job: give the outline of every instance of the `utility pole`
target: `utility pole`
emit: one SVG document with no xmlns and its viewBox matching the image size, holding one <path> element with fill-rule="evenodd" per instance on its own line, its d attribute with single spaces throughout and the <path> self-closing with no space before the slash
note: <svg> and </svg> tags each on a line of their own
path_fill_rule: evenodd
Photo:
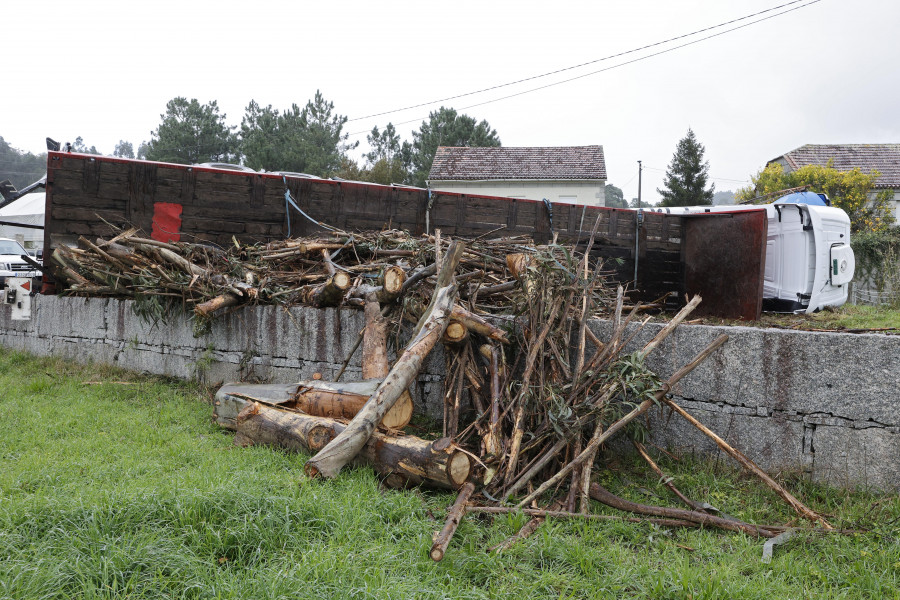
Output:
<svg viewBox="0 0 900 600">
<path fill-rule="evenodd" d="M 635 231 L 634 268 L 634 285 L 637 289 L 638 268 L 639 235 L 643 217 L 642 210 L 641 191 L 642 161 L 638 160 L 639 171 L 638 175 L 639 179 L 638 188 L 638 203 L 636 216 Z"/>
<path fill-rule="evenodd" d="M 641 185 L 642 173 L 642 160 L 637 161 L 639 167 L 639 171 L 638 175 L 639 179 L 638 186 L 638 209 L 640 210 L 642 206 L 641 201 L 641 191 L 642 183 Z"/>
</svg>

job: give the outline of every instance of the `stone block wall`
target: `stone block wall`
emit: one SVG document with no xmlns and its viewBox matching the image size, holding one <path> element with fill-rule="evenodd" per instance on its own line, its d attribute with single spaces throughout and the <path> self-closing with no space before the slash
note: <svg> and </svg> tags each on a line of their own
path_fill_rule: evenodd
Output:
<svg viewBox="0 0 900 600">
<path fill-rule="evenodd" d="M 310 378 L 319 372 L 326 381 L 336 375 L 364 325 L 363 311 L 351 309 L 316 309 L 305 307 L 260 306 L 245 308 L 215 320 L 209 333 L 195 337 L 192 322 L 185 316 L 154 327 L 134 314 L 128 300 L 48 296 L 35 296 L 31 321 L 10 321 L 8 306 L 0 305 L 0 346 L 22 350 L 38 355 L 56 355 L 82 362 L 100 362 L 136 371 L 188 379 L 198 379 L 211 384 L 236 381 L 287 383 Z M 442 415 L 441 381 L 444 370 L 444 354 L 439 350 L 430 355 L 411 392 L 419 410 L 435 415 Z M 350 380 L 361 377 L 360 354 L 358 349 L 341 379 Z"/>
<path fill-rule="evenodd" d="M 900 490 L 900 336 L 873 334 L 839 334 L 742 327 L 715 327 L 689 324 L 681 327 L 647 359 L 648 366 L 665 379 L 722 333 L 729 334 L 729 341 L 676 387 L 673 394 L 680 405 L 767 471 L 800 470 L 815 480 L 848 487 L 858 486 Z M 670 415 L 668 410 L 653 410 L 650 423 L 656 442 L 661 446 L 707 454 L 720 453 L 714 443 L 677 415 Z M 648 325 L 631 340 L 629 351 L 638 349 L 656 334 L 662 325 Z M 601 340 L 609 336 L 611 326 L 599 321 L 594 327 Z"/>
<path fill-rule="evenodd" d="M 677 402 L 765 469 L 801 471 L 813 479 L 837 485 L 900 490 L 900 335 L 820 333 L 740 327 L 682 326 L 648 358 L 648 365 L 665 379 L 723 332 L 731 339 L 673 390 Z M 361 310 L 264 307 L 244 308 L 214 322 L 210 332 L 195 338 L 189 319 L 152 327 L 133 314 L 130 301 L 36 296 L 32 321 L 9 321 L 9 307 L 0 305 L 0 345 L 42 355 L 57 355 L 77 360 L 102 362 L 137 371 L 186 378 L 199 378 L 211 383 L 245 380 L 285 383 L 311 377 L 317 371 L 327 380 L 336 374 L 364 324 Z M 654 409 L 650 420 L 656 443 L 679 450 L 715 455 L 718 447 L 678 416 Z M 438 419 L 442 413 L 442 381 L 446 366 L 440 346 L 428 359 L 412 391 L 418 409 Z M 630 350 L 638 349 L 662 327 L 651 323 L 633 337 Z M 359 351 L 343 377 L 348 380 L 360 376 Z M 610 325 L 599 320 L 591 325 L 601 340 L 609 336 Z"/>
</svg>

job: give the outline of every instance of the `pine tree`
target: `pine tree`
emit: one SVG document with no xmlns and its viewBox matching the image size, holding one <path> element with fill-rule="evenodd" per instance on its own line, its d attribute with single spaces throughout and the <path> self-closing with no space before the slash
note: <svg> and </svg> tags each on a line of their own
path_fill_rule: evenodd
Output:
<svg viewBox="0 0 900 600">
<path fill-rule="evenodd" d="M 686 136 L 678 142 L 675 153 L 666 173 L 664 183 L 666 189 L 656 189 L 663 198 L 659 205 L 665 207 L 701 205 L 711 205 L 715 189 L 713 184 L 706 190 L 709 166 L 708 162 L 703 160 L 705 149 L 703 145 L 698 142 L 693 131 L 689 129 Z"/>
</svg>

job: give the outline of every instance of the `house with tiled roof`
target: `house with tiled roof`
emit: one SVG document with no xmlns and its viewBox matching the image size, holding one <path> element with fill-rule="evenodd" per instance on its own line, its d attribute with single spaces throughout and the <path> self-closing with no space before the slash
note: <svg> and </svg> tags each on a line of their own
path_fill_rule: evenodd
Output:
<svg viewBox="0 0 900 600">
<path fill-rule="evenodd" d="M 875 191 L 894 190 L 894 206 L 895 216 L 900 223 L 900 144 L 807 144 L 768 161 L 767 165 L 775 163 L 780 164 L 787 173 L 808 165 L 816 165 L 825 166 L 829 164 L 839 171 L 847 171 L 856 168 L 867 174 L 877 171 L 880 175 L 875 182 Z"/>
<path fill-rule="evenodd" d="M 605 206 L 606 169 L 602 145 L 558 147 L 438 147 L 428 178 L 429 187 L 440 190 L 461 193 L 499 196 L 595 206 Z"/>
</svg>

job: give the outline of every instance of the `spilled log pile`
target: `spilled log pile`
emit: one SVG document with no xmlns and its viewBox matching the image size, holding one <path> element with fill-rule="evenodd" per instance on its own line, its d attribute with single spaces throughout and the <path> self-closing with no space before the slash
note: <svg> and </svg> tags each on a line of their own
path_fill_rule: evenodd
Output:
<svg viewBox="0 0 900 600">
<path fill-rule="evenodd" d="M 236 431 L 236 444 L 266 444 L 312 454 L 304 469 L 308 477 L 336 477 L 346 464 L 370 464 L 389 488 L 417 485 L 460 491 L 430 554 L 437 561 L 445 555 L 457 526 L 467 512 L 523 511 L 535 517 L 504 548 L 534 531 L 546 517 L 591 518 L 592 500 L 669 526 L 714 527 L 766 538 L 777 536 L 784 528 L 746 523 L 711 513 L 673 487 L 669 487 L 687 509 L 647 506 L 620 499 L 597 483 L 598 454 L 616 436 L 630 437 L 655 473 L 662 473 L 639 443 L 649 408 L 665 405 L 699 428 L 745 469 L 761 478 L 801 516 L 827 531 L 831 525 L 671 400 L 668 392 L 728 340 L 723 335 L 665 380 L 647 368 L 644 361 L 691 313 L 702 299 L 694 297 L 640 350 L 625 352 L 636 332 L 648 322 L 639 303 L 627 309 L 625 291 L 609 287 L 603 262 L 591 256 L 592 238 L 579 247 L 536 246 L 520 239 L 449 241 L 437 235 L 413 238 L 399 231 L 352 235 L 341 232 L 326 237 L 224 249 L 195 244 L 155 242 L 131 230 L 107 241 L 81 239 L 78 248 L 59 248 L 53 255 L 56 276 L 71 294 L 131 296 L 155 315 L 173 303 L 189 308 L 201 322 L 243 305 L 266 303 L 356 307 L 364 310 L 366 325 L 344 366 L 362 346 L 362 381 L 342 382 L 343 369 L 330 381 L 317 380 L 275 385 L 228 384 L 217 391 L 217 422 Z M 442 343 L 446 360 L 443 430 L 437 440 L 425 440 L 403 431 L 414 409 L 409 390 L 429 352 Z M 407 330 L 414 324 L 392 365 L 388 360 L 387 329 Z M 595 316 L 611 320 L 611 334 L 601 340 L 588 325 Z"/>
</svg>

